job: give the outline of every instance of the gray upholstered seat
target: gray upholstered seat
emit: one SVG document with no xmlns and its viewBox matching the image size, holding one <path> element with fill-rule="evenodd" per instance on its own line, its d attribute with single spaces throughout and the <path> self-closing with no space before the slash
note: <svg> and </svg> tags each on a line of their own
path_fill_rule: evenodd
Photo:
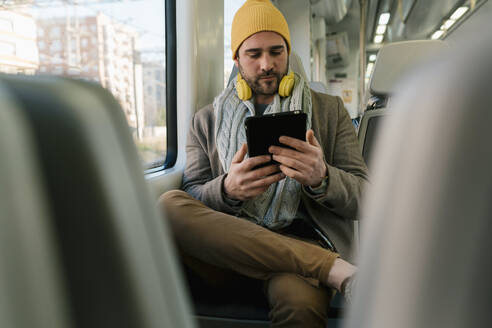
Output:
<svg viewBox="0 0 492 328">
<path fill-rule="evenodd" d="M 264 293 L 263 282 L 245 277 L 237 276 L 237 284 L 227 289 L 219 290 L 215 287 L 208 286 L 198 277 L 191 272 L 187 272 L 188 279 L 195 306 L 195 311 L 202 327 L 234 327 L 236 328 L 247 327 L 257 328 L 270 326 L 268 301 Z M 332 307 L 328 310 L 329 320 L 328 327 L 336 326 L 341 316 L 343 303 L 341 295 L 337 294 L 332 302 Z M 292 50 L 289 60 L 291 69 L 308 81 L 300 57 Z M 236 77 L 238 69 L 235 64 L 229 78 L 229 83 Z"/>
<path fill-rule="evenodd" d="M 57 261 L 56 249 L 53 244 L 52 233 L 49 220 L 50 210 L 46 203 L 45 188 L 36 156 L 36 147 L 31 135 L 29 125 L 22 112 L 22 108 L 6 90 L 4 85 L 0 80 L 0 264 L 0 327 L 31 327 L 50 328 L 69 327 L 69 319 L 62 286 L 60 286 L 61 274 Z"/>
<path fill-rule="evenodd" d="M 388 99 L 392 94 L 396 85 L 402 79 L 413 69 L 419 65 L 419 63 L 439 54 L 447 49 L 446 43 L 440 40 L 417 40 L 415 41 L 406 41 L 387 44 L 380 49 L 371 78 L 369 86 L 369 91 L 372 96 L 380 98 L 378 102 L 383 105 L 376 106 L 377 110 L 366 110 L 361 119 L 358 135 L 360 147 L 365 160 L 370 166 L 373 152 L 374 141 L 377 136 L 380 129 L 382 119 L 387 113 L 387 107 Z"/>
<path fill-rule="evenodd" d="M 374 162 L 373 186 L 369 192 L 364 214 L 365 225 L 357 294 L 347 327 L 423 327 L 442 327 L 455 328 L 492 326 L 491 301 L 492 279 L 492 266 L 489 255 L 492 250 L 492 230 L 490 192 L 492 188 L 492 155 L 490 143 L 490 126 L 492 122 L 492 62 L 492 40 L 489 33 L 468 35 L 469 40 L 458 42 L 454 52 L 423 66 L 396 89 L 391 116 L 378 144 L 378 152 Z M 484 21 L 484 28 L 491 24 Z"/>
<path fill-rule="evenodd" d="M 141 165 L 122 110 L 111 95 L 100 87 L 89 83 L 59 78 L 2 76 L 0 82 L 2 109 L 0 113 L 0 199 L 0 291 L 2 298 L 0 305 L 0 327 L 193 327 L 187 300 L 166 226 L 156 212 L 144 179 Z"/>
</svg>

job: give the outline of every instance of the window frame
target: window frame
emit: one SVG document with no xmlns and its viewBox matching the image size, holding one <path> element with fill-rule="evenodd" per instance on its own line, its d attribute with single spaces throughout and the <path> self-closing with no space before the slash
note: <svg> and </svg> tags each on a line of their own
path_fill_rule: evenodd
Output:
<svg viewBox="0 0 492 328">
<path fill-rule="evenodd" d="M 176 0 L 165 0 L 165 24 L 166 28 L 165 32 L 166 62 L 166 144 L 166 155 L 163 164 L 144 170 L 145 175 L 165 170 L 174 166 L 176 162 L 178 149 L 177 130 L 177 50 L 176 27 Z"/>
</svg>

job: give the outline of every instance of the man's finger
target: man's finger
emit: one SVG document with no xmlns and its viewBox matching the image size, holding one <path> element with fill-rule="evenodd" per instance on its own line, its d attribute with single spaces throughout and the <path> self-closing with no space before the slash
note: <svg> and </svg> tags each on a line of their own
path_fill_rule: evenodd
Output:
<svg viewBox="0 0 492 328">
<path fill-rule="evenodd" d="M 303 152 L 307 151 L 309 146 L 308 146 L 307 142 L 296 138 L 285 136 L 281 136 L 279 139 L 280 143 L 291 147 L 299 151 Z"/>
<path fill-rule="evenodd" d="M 302 175 L 297 171 L 284 165 L 280 165 L 279 167 L 282 172 L 283 173 L 287 176 L 293 179 L 294 179 L 302 184 L 304 184 L 302 180 Z"/>
<path fill-rule="evenodd" d="M 257 166 L 268 162 L 271 161 L 271 155 L 260 155 L 262 156 L 257 156 L 248 158 L 246 164 L 245 162 L 244 167 L 246 170 L 250 170 L 253 168 Z"/>
<path fill-rule="evenodd" d="M 310 144 L 317 147 L 321 148 L 321 146 L 314 135 L 314 133 L 312 129 L 309 129 L 306 133 L 306 139 L 308 142 Z"/>
<path fill-rule="evenodd" d="M 243 181 L 245 183 L 249 183 L 255 181 L 260 180 L 265 177 L 269 176 L 280 171 L 277 165 L 269 165 L 267 166 L 250 170 L 244 174 Z"/>
<path fill-rule="evenodd" d="M 296 159 L 291 157 L 279 155 L 273 155 L 273 159 L 278 162 L 282 164 L 298 171 L 305 171 L 308 169 L 308 165 L 299 160 Z"/>
<path fill-rule="evenodd" d="M 288 148 L 275 146 L 270 146 L 269 151 L 270 153 L 271 151 L 272 155 L 281 155 L 293 158 L 299 159 L 302 155 L 303 153 L 299 151 Z"/>
<path fill-rule="evenodd" d="M 268 165 L 260 168 L 255 169 L 251 171 L 251 175 L 255 177 L 256 179 L 258 178 L 267 176 L 280 171 L 277 165 L 273 164 L 272 165 Z"/>
<path fill-rule="evenodd" d="M 244 159 L 245 156 L 247 152 L 247 144 L 243 144 L 239 150 L 237 151 L 232 160 L 232 163 L 241 163 Z"/>
</svg>

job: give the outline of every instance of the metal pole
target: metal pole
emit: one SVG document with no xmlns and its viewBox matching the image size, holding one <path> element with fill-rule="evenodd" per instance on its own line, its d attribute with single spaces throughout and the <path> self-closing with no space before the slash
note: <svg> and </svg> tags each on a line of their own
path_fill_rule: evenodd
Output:
<svg viewBox="0 0 492 328">
<path fill-rule="evenodd" d="M 368 0 L 359 0 L 360 10 L 360 23 L 359 54 L 360 55 L 359 62 L 360 67 L 359 72 L 359 114 L 362 115 L 364 111 L 365 107 L 365 103 L 364 99 L 365 95 L 365 79 L 366 57 L 366 20 L 367 4 Z"/>
</svg>

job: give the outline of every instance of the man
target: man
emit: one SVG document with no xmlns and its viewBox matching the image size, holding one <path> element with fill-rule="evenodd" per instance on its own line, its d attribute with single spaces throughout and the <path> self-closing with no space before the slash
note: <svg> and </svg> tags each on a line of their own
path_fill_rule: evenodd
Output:
<svg viewBox="0 0 492 328">
<path fill-rule="evenodd" d="M 248 0 L 237 12 L 233 21 L 231 36 L 233 58 L 239 70 L 238 77 L 215 99 L 214 104 L 201 109 L 194 116 L 187 142 L 187 164 L 183 179 L 183 191 L 171 191 L 162 196 L 161 203 L 168 217 L 179 248 L 184 256 L 186 265 L 197 271 L 213 266 L 217 272 L 231 270 L 248 277 L 264 280 L 271 309 L 270 316 L 274 327 L 325 327 L 327 311 L 332 294 L 327 287 L 343 291 L 356 267 L 341 259 L 350 257 L 350 246 L 353 234 L 352 221 L 356 216 L 362 185 L 367 177 L 367 170 L 359 151 L 354 129 L 340 99 L 312 92 L 301 76 L 289 74 L 288 57 L 291 47 L 288 26 L 282 14 L 267 0 Z M 292 148 L 270 146 L 271 155 L 247 158 L 247 148 L 243 121 L 247 116 L 302 109 L 308 116 L 306 141 L 285 137 L 280 138 L 281 143 Z M 316 226 L 327 233 L 328 239 L 321 238 L 312 226 Z M 272 158 L 280 164 L 255 168 L 261 164 L 268 163 Z M 317 243 L 322 243 L 331 250 L 320 247 Z"/>
</svg>

